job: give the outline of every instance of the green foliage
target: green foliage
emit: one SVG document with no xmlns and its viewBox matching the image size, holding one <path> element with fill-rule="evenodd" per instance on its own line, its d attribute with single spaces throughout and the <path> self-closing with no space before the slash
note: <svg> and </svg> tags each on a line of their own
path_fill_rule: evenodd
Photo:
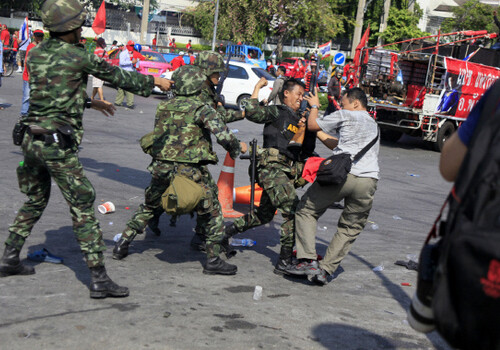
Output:
<svg viewBox="0 0 500 350">
<path fill-rule="evenodd" d="M 416 2 L 415 4 L 415 10 L 412 12 L 406 8 L 400 9 L 395 7 L 391 7 L 389 14 L 387 28 L 383 33 L 374 33 L 374 36 L 379 36 L 387 43 L 395 42 L 407 39 L 421 37 L 429 34 L 421 31 L 417 26 L 422 15 L 422 11 Z"/>
<path fill-rule="evenodd" d="M 326 109 L 328 106 L 328 101 L 327 94 L 325 93 L 320 93 L 318 94 L 320 105 L 321 103 L 320 110 L 326 110 Z"/>
<path fill-rule="evenodd" d="M 493 32 L 495 31 L 492 13 L 494 9 L 491 5 L 480 3 L 479 0 L 469 0 L 461 6 L 454 7 L 452 11 L 454 16 L 446 19 L 442 24 L 442 31 L 446 33 L 465 30 L 488 30 L 488 32 Z"/>
</svg>

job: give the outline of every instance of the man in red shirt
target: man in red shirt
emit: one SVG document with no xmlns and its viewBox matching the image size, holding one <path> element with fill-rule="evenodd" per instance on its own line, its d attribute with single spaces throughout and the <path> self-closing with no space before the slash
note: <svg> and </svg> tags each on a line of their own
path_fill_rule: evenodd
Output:
<svg viewBox="0 0 500 350">
<path fill-rule="evenodd" d="M 30 92 L 29 79 L 29 72 L 25 63 L 23 74 L 23 93 L 21 110 L 20 112 L 21 116 L 25 116 L 28 114 L 29 106 L 29 96 Z M 43 40 L 44 36 L 44 32 L 41 30 L 35 30 L 33 34 L 34 36 L 35 42 L 29 44 L 26 50 L 26 61 L 29 57 L 29 51 Z"/>
<path fill-rule="evenodd" d="M 192 65 L 194 64 L 195 58 L 194 53 L 191 49 L 190 51 L 189 49 L 188 54 L 190 62 L 189 64 Z"/>
<path fill-rule="evenodd" d="M 6 47 L 9 47 L 10 35 L 10 34 L 5 23 L 2 27 L 2 30 L 0 34 L 0 39 L 3 43 L 4 47 L 4 51 Z"/>
<path fill-rule="evenodd" d="M 191 40 L 190 38 L 186 46 L 186 49 L 189 50 L 192 48 Z"/>
<path fill-rule="evenodd" d="M 153 50 L 156 50 L 157 40 L 156 34 L 152 41 L 152 46 Z"/>
<path fill-rule="evenodd" d="M 172 66 L 172 71 L 174 71 L 181 66 L 185 65 L 184 58 L 183 59 L 184 53 L 183 51 L 180 51 L 178 56 L 172 59 L 170 63 Z"/>
<path fill-rule="evenodd" d="M 169 44 L 170 50 L 171 53 L 175 52 L 176 48 L 175 38 L 172 38 Z"/>
</svg>

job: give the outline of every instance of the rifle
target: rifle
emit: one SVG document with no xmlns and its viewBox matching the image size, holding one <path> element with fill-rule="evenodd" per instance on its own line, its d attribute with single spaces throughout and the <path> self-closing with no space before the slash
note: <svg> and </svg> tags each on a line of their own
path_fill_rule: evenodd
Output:
<svg viewBox="0 0 500 350">
<path fill-rule="evenodd" d="M 216 88 L 216 97 L 217 95 L 216 108 L 219 101 L 220 102 L 221 102 L 223 106 L 225 103 L 225 99 L 223 95 L 222 96 L 222 91 L 224 82 L 227 77 L 229 69 L 229 64 L 232 54 L 232 52 L 230 51 L 227 58 L 224 72 L 223 73 L 219 79 L 219 81 Z"/>
<path fill-rule="evenodd" d="M 292 138 L 289 143 L 287 147 L 289 149 L 292 151 L 297 151 L 301 148 L 304 141 L 305 134 L 307 121 L 305 122 L 304 125 L 299 126 L 298 130 Z M 307 96 L 311 94 L 314 95 L 314 90 L 316 86 L 317 82 L 318 72 L 317 67 L 315 71 L 311 76 L 310 85 L 309 83 L 309 88 L 304 95 Z M 307 101 L 302 100 L 300 108 L 298 112 L 299 116 L 305 115 L 306 119 L 307 120 L 308 114 L 306 111 L 307 105 Z"/>
<path fill-rule="evenodd" d="M 249 155 L 242 155 L 241 154 L 240 159 L 250 159 L 251 163 L 250 177 L 251 183 L 251 189 L 250 208 L 250 212 L 252 212 L 254 208 L 254 197 L 255 187 L 256 165 L 257 142 L 257 141 L 258 140 L 254 139 L 250 142 L 251 150 L 251 154 Z"/>
</svg>

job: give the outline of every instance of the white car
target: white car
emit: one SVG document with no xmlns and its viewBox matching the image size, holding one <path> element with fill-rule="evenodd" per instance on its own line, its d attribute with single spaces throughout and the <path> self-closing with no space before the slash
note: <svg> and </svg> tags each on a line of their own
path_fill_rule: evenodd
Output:
<svg viewBox="0 0 500 350">
<path fill-rule="evenodd" d="M 230 61 L 229 66 L 228 75 L 224 82 L 222 93 L 224 96 L 226 105 L 238 106 L 241 110 L 242 101 L 249 98 L 253 92 L 254 87 L 261 77 L 265 77 L 268 81 L 268 85 L 262 88 L 259 92 L 258 99 L 260 101 L 267 98 L 271 92 L 275 78 L 265 70 L 257 66 L 242 62 L 234 61 Z M 160 76 L 164 78 L 171 79 L 173 72 L 165 72 Z M 155 87 L 154 92 L 161 93 L 159 88 Z"/>
<path fill-rule="evenodd" d="M 229 61 L 229 67 L 228 74 L 223 86 L 222 93 L 224 96 L 226 105 L 238 106 L 241 110 L 242 101 L 249 98 L 253 92 L 255 86 L 261 77 L 265 77 L 268 81 L 268 85 L 260 89 L 258 97 L 259 101 L 267 98 L 271 92 L 275 78 L 262 68 L 251 64 L 235 61 Z"/>
</svg>

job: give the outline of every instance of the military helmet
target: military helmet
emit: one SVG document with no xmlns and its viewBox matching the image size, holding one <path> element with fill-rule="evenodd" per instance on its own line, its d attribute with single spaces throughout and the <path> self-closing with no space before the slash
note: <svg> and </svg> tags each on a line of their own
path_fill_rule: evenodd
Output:
<svg viewBox="0 0 500 350">
<path fill-rule="evenodd" d="M 220 54 L 213 51 L 203 51 L 199 53 L 194 62 L 194 65 L 199 67 L 203 70 L 205 75 L 208 77 L 212 74 L 216 72 L 220 72 L 224 71 L 225 67 L 224 59 Z"/>
<path fill-rule="evenodd" d="M 87 16 L 87 12 L 83 7 L 78 0 L 47 0 L 42 4 L 41 14 L 41 18 L 45 28 L 52 32 L 69 32 L 82 26 Z"/>
<path fill-rule="evenodd" d="M 175 91 L 176 95 L 190 95 L 198 93 L 201 91 L 202 85 L 206 80 L 206 77 L 201 69 L 192 65 L 187 65 L 179 67 L 175 70 L 172 76 L 175 86 Z"/>
</svg>

